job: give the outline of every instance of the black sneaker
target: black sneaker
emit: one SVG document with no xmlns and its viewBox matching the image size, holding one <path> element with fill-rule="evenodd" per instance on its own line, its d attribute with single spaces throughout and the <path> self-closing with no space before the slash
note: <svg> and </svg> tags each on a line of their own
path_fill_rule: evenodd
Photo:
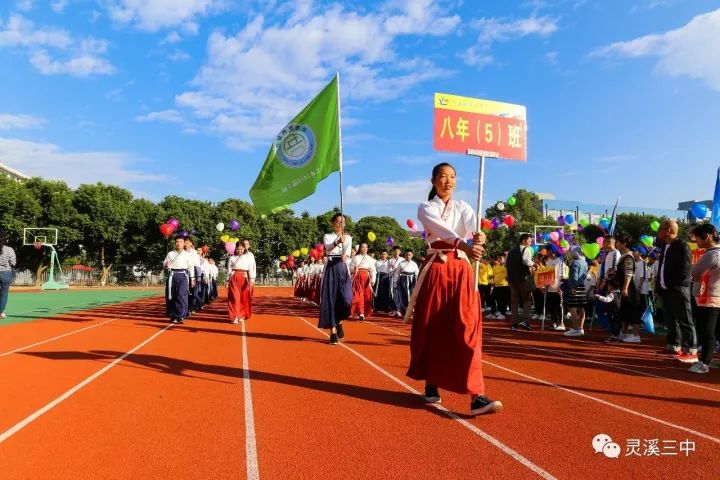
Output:
<svg viewBox="0 0 720 480">
<path fill-rule="evenodd" d="M 493 401 L 489 399 L 484 396 L 478 396 L 472 400 L 470 408 L 470 413 L 473 415 L 477 415 L 491 413 L 496 413 L 502 410 L 502 403 L 499 401 Z"/>
<path fill-rule="evenodd" d="M 175 323 L 181 324 L 185 323 L 184 322 L 183 318 L 178 318 Z"/>
<path fill-rule="evenodd" d="M 336 326 L 337 336 L 338 339 L 343 339 L 345 335 L 344 336 L 344 331 L 342 326 L 339 322 Z"/>
<path fill-rule="evenodd" d="M 331 333 L 329 340 L 329 344 L 331 345 L 335 345 L 339 343 L 339 339 L 337 334 L 335 333 Z"/>
<path fill-rule="evenodd" d="M 428 403 L 441 403 L 441 398 L 439 394 L 438 388 L 434 385 L 430 384 L 426 384 L 425 389 L 424 400 Z"/>
<path fill-rule="evenodd" d="M 517 328 L 522 329 L 528 331 L 532 331 L 532 329 L 528 323 L 523 321 L 523 322 L 518 323 L 516 326 Z"/>
</svg>

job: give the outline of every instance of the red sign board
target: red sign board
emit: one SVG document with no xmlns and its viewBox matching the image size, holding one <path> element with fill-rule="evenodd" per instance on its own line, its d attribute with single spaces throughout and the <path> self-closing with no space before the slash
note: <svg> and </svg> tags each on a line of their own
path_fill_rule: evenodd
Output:
<svg viewBox="0 0 720 480">
<path fill-rule="evenodd" d="M 436 150 L 461 153 L 465 153 L 469 150 L 478 150 L 496 152 L 500 158 L 521 161 L 526 161 L 527 144 L 525 107 L 517 105 L 443 94 L 436 94 L 435 100 L 433 136 L 433 145 Z"/>
</svg>

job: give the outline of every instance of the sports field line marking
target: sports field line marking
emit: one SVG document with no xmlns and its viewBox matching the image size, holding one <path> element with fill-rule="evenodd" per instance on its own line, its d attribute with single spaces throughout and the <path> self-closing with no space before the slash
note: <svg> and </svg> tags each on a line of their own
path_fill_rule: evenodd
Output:
<svg viewBox="0 0 720 480">
<path fill-rule="evenodd" d="M 259 466 L 257 458 L 257 445 L 254 418 L 252 397 L 250 381 L 245 322 L 241 322 L 242 342 L 243 380 L 244 402 L 246 445 L 246 471 L 248 480 L 259 480 Z"/>
<path fill-rule="evenodd" d="M 9 355 L 31 348 L 51 342 L 55 340 L 88 330 L 114 321 L 117 319 L 111 319 L 102 322 L 85 327 L 62 334 L 51 338 L 28 345 L 6 352 L 0 353 L 0 357 Z"/>
<path fill-rule="evenodd" d="M 2 443 L 47 412 L 102 375 L 133 353 L 149 343 L 161 334 L 173 326 L 173 324 L 169 324 L 161 330 L 155 333 L 135 347 L 114 360 L 98 371 L 84 380 L 74 386 L 58 397 L 34 412 L 1 434 L 0 435 L 0 445 Z"/>
<path fill-rule="evenodd" d="M 585 398 L 633 415 L 673 428 L 686 432 L 711 441 L 720 444 L 720 439 L 707 434 L 648 415 L 610 402 L 566 387 L 561 386 L 551 382 L 522 373 L 486 360 L 482 360 L 483 363 L 533 381 L 537 383 L 543 384 L 557 388 L 565 392 Z M 410 335 L 379 325 L 374 325 L 378 327 L 406 337 Z"/>
<path fill-rule="evenodd" d="M 580 362 L 590 363 L 600 365 L 609 369 L 614 369 L 638 374 L 654 378 L 685 385 L 697 388 L 716 392 L 720 392 L 720 389 L 710 387 L 681 380 L 673 379 L 668 377 L 626 367 L 605 364 L 595 360 L 589 359 L 585 359 L 581 357 L 563 352 L 557 351 L 550 348 L 524 345 L 520 343 L 498 338 L 492 338 L 494 340 L 519 346 L 523 348 L 550 352 L 554 354 L 578 360 Z"/>
<path fill-rule="evenodd" d="M 558 480 L 554 476 L 529 460 L 513 449 L 459 416 L 438 404 L 429 404 L 429 405 L 465 427 L 497 448 L 546 480 Z M 340 342 L 339 345 L 347 350 L 376 370 L 411 393 L 420 396 L 421 393 L 367 358 L 352 348 Z M 276 304 L 289 311 L 289 312 L 326 337 L 329 337 L 329 335 L 309 322 L 303 317 L 296 314 L 288 308 L 276 302 Z"/>
</svg>

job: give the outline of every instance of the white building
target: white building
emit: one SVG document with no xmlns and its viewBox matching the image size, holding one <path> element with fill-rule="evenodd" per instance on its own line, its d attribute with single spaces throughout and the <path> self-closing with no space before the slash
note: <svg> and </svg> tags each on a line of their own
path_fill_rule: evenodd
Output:
<svg viewBox="0 0 720 480">
<path fill-rule="evenodd" d="M 30 178 L 30 177 L 4 164 L 0 163 L 0 174 L 8 177 L 16 181 L 21 182 Z"/>
</svg>

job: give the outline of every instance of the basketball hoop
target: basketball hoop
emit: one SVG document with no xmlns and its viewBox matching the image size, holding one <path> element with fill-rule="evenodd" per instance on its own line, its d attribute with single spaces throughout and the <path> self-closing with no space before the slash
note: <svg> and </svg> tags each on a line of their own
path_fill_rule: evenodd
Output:
<svg viewBox="0 0 720 480">
<path fill-rule="evenodd" d="M 32 243 L 34 244 L 33 245 L 36 250 L 41 250 L 43 246 L 42 242 L 36 241 Z"/>
</svg>

